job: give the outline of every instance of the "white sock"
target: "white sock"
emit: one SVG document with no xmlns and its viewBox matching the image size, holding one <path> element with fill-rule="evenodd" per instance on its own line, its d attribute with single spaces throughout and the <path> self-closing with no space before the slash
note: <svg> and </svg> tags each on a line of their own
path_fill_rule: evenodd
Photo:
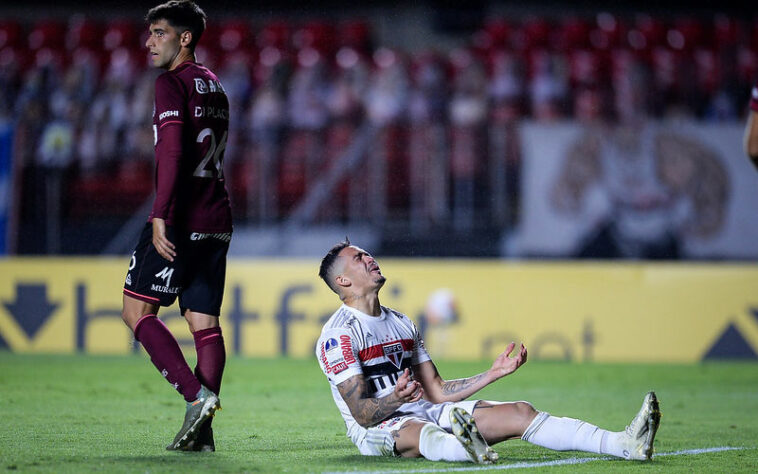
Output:
<svg viewBox="0 0 758 474">
<path fill-rule="evenodd" d="M 557 451 L 575 450 L 624 457 L 625 439 L 623 432 L 611 432 L 580 420 L 564 417 L 555 417 L 545 412 L 539 412 L 522 436 L 522 440 Z"/>
<path fill-rule="evenodd" d="M 438 426 L 430 423 L 426 423 L 420 432 L 419 443 L 419 450 L 422 456 L 427 459 L 433 461 L 443 460 L 446 461 L 472 461 L 469 454 L 455 436 L 447 432 Z"/>
</svg>

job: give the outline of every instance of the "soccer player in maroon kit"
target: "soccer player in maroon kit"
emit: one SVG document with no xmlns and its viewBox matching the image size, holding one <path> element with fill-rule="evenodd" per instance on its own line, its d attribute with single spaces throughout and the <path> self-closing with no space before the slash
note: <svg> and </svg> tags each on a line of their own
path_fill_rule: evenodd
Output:
<svg viewBox="0 0 758 474">
<path fill-rule="evenodd" d="M 160 372 L 187 401 L 184 424 L 167 450 L 215 451 L 215 446 L 211 426 L 212 416 L 220 407 L 218 396 L 225 362 L 225 348 L 219 321 L 226 269 L 226 256 L 232 232 L 231 210 L 223 173 L 223 160 L 228 128 L 228 99 L 216 75 L 195 61 L 194 50 L 205 28 L 206 14 L 191 0 L 173 0 L 150 9 L 146 17 L 150 32 L 146 43 L 153 66 L 167 70 L 156 79 L 153 124 L 156 160 L 156 195 L 152 211 L 132 256 L 123 292 L 123 318 Z M 157 316 L 159 307 L 172 305 L 178 296 L 181 311 L 194 337 L 198 362 L 193 373 L 187 363 L 174 336 Z"/>
</svg>

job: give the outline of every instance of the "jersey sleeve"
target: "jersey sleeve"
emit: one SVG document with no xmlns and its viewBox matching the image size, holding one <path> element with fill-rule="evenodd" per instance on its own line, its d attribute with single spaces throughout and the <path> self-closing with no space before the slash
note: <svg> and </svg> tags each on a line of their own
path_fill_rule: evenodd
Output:
<svg viewBox="0 0 758 474">
<path fill-rule="evenodd" d="M 163 74 L 156 79 L 155 94 L 155 118 L 154 123 L 155 131 L 156 177 L 156 195 L 151 216 L 166 219 L 176 197 L 176 191 L 179 174 L 182 151 L 182 129 L 186 99 L 182 85 L 174 76 Z"/>
<path fill-rule="evenodd" d="M 412 364 L 417 365 L 422 363 L 431 359 L 425 348 L 424 342 L 418 329 L 415 324 L 412 323 L 414 341 L 412 355 Z"/>
<path fill-rule="evenodd" d="M 155 122 L 157 126 L 159 135 L 162 128 L 171 124 L 180 124 L 184 123 L 185 117 L 185 108 L 188 98 L 185 88 L 181 81 L 173 75 L 164 73 L 157 77 L 155 84 Z"/>
<path fill-rule="evenodd" d="M 359 356 L 359 349 L 355 343 L 355 338 L 351 331 L 343 328 L 335 328 L 324 331 L 318 341 L 317 346 L 317 353 L 320 367 L 331 383 L 336 385 L 356 375 L 360 375 L 363 373 Z"/>
</svg>

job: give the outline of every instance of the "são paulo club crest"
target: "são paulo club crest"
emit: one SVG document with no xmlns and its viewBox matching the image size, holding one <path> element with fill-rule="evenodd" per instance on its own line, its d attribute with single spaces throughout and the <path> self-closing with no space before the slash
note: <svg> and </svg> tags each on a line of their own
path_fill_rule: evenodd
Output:
<svg viewBox="0 0 758 474">
<path fill-rule="evenodd" d="M 396 368 L 400 369 L 404 353 L 402 344 L 399 342 L 394 343 L 383 345 L 383 350 L 384 354 L 387 358 Z"/>
</svg>

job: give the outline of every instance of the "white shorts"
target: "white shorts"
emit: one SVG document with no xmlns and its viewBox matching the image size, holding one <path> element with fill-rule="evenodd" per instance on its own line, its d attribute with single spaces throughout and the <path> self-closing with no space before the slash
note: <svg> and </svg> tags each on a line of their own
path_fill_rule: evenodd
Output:
<svg viewBox="0 0 758 474">
<path fill-rule="evenodd" d="M 410 408 L 408 404 L 402 406 L 400 411 L 402 414 L 388 419 L 375 426 L 367 429 L 365 437 L 357 442 L 356 445 L 362 455 L 377 456 L 397 456 L 394 448 L 395 442 L 392 433 L 400 428 L 405 423 L 411 420 L 435 424 L 448 432 L 452 431 L 449 416 L 450 410 L 454 407 L 459 407 L 473 414 L 474 407 L 481 400 L 468 400 L 459 402 L 447 402 L 439 404 L 433 404 L 427 401 L 412 404 L 412 410 L 404 413 L 403 408 Z M 501 402 L 487 402 L 495 405 Z"/>
</svg>

